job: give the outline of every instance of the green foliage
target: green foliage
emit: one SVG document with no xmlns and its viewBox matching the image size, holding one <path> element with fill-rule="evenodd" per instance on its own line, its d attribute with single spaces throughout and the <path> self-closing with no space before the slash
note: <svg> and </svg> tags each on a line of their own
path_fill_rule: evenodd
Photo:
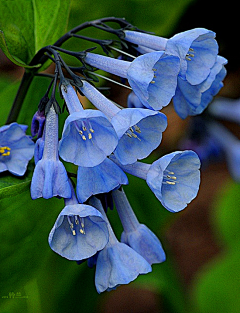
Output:
<svg viewBox="0 0 240 313">
<path fill-rule="evenodd" d="M 239 206 L 240 202 L 240 185 L 231 183 L 218 199 L 213 217 L 213 224 L 215 227 L 216 238 L 220 239 L 223 251 L 219 256 L 214 259 L 201 270 L 194 284 L 193 305 L 198 313 L 216 313 L 214 312 L 223 313 L 227 312 L 236 313 L 240 312 L 240 300 L 239 296 L 240 284 L 240 214 Z"/>
<path fill-rule="evenodd" d="M 52 44 L 65 32 L 68 21 L 68 18 L 70 6 L 70 0 L 55 0 L 51 6 L 49 0 L 43 0 L 39 1 L 35 0 L 13 0 L 9 1 L 0 1 L 0 10 L 1 14 L 0 23 L 0 46 L 9 59 L 17 65 L 27 67 L 31 60 L 38 50 L 47 45 Z"/>
</svg>

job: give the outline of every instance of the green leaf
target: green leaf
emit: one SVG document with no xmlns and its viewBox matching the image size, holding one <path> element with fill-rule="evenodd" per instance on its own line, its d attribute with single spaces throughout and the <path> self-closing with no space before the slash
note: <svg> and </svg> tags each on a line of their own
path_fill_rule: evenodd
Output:
<svg viewBox="0 0 240 313">
<path fill-rule="evenodd" d="M 235 248 L 236 242 L 240 240 L 240 210 L 238 209 L 238 205 L 240 202 L 240 185 L 233 182 L 229 183 L 228 181 L 228 185 L 224 187 L 224 188 L 219 195 L 218 201 L 216 203 L 215 209 L 212 218 L 212 223 L 214 227 L 216 236 L 219 240 L 219 242 L 223 243 L 229 247 Z"/>
<path fill-rule="evenodd" d="M 224 313 L 228 312 L 235 313 L 240 313 L 240 299 L 239 295 L 240 285 L 240 269 L 239 265 L 240 261 L 240 246 L 239 242 L 235 244 L 235 249 L 224 255 L 220 256 L 205 267 L 198 276 L 198 278 L 193 286 L 194 293 L 193 302 L 193 306 L 198 313 Z"/>
<path fill-rule="evenodd" d="M 68 20 L 70 4 L 70 0 L 56 0 L 52 2 L 45 0 L 38 1 L 36 0 L 12 0 L 10 1 L 0 1 L 0 10 L 1 14 L 0 27 L 0 47 L 11 61 L 20 66 L 27 67 L 31 60 L 38 50 L 47 45 L 52 44 L 62 36 L 66 30 Z"/>
</svg>

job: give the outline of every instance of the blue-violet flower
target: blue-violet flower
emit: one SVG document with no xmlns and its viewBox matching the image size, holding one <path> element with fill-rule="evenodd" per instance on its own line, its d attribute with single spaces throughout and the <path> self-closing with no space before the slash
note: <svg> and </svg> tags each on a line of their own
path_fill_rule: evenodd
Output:
<svg viewBox="0 0 240 313">
<path fill-rule="evenodd" d="M 69 117 L 66 119 L 61 139 L 59 145 L 59 154 L 65 161 L 73 163 L 80 166 L 92 167 L 97 165 L 104 161 L 107 156 L 113 152 L 117 145 L 118 141 L 117 135 L 112 125 L 103 113 L 99 111 L 90 109 L 84 110 L 73 88 L 70 84 L 66 85 L 62 84 L 61 87 L 62 93 L 70 113 Z"/>
<path fill-rule="evenodd" d="M 25 174 L 29 160 L 33 157 L 34 149 L 34 144 L 32 140 L 27 136 L 25 132 L 26 132 L 27 126 L 18 124 L 15 122 L 1 127 L 0 128 L 0 172 L 8 171 L 14 175 L 21 176 Z"/>
<path fill-rule="evenodd" d="M 123 190 L 116 190 L 112 192 L 112 196 L 122 224 L 124 229 L 121 236 L 121 242 L 125 243 L 142 256 L 150 265 L 154 263 L 160 263 L 165 261 L 166 257 L 165 253 L 159 240 L 153 232 L 144 224 L 140 224 L 136 216 L 133 211 L 129 202 Z"/>
<path fill-rule="evenodd" d="M 107 222 L 109 234 L 109 241 L 103 250 L 100 251 L 97 256 L 96 267 L 95 280 L 96 290 L 100 293 L 106 290 L 109 291 L 116 288 L 119 285 L 123 284 L 127 284 L 136 279 L 139 274 L 145 274 L 152 271 L 150 264 L 139 254 L 127 245 L 118 241 L 113 231 L 108 220 Z M 91 200 L 90 204 L 97 208 L 107 220 L 106 215 L 100 201 L 96 198 Z"/>
<path fill-rule="evenodd" d="M 196 153 L 190 150 L 178 151 L 165 155 L 151 164 L 152 165 L 141 162 L 137 162 L 133 164 L 126 165 L 122 165 L 117 162 L 118 165 L 125 171 L 133 175 L 141 178 L 145 180 L 150 188 L 154 193 L 164 207 L 171 212 L 177 212 L 183 210 L 191 200 L 195 198 L 198 192 L 200 181 L 200 161 Z M 114 156 L 110 158 L 116 163 Z"/>
<path fill-rule="evenodd" d="M 59 215 L 49 235 L 49 244 L 51 249 L 63 257 L 72 260 L 78 261 L 86 259 L 94 255 L 106 246 L 109 237 L 107 224 L 104 218 L 100 212 L 92 206 L 83 204 L 79 204 L 72 189 L 72 197 L 69 199 L 65 199 L 65 206 Z"/>
<path fill-rule="evenodd" d="M 128 79 L 129 83 L 133 90 L 139 98 L 143 105 L 150 109 L 159 110 L 164 106 L 168 105 L 175 93 L 177 82 L 177 78 L 180 68 L 180 61 L 177 56 L 167 55 L 162 51 L 156 51 L 151 53 L 147 53 L 138 57 L 131 62 L 108 57 L 91 53 L 87 53 L 85 60 L 86 63 L 113 74 Z"/>
<path fill-rule="evenodd" d="M 78 167 L 77 176 L 77 185 L 76 189 L 78 201 L 81 203 L 85 202 L 90 196 L 102 193 L 107 193 L 110 191 L 120 187 L 122 185 L 128 184 L 128 180 L 126 175 L 121 168 L 117 166 L 114 162 L 107 158 L 103 162 L 98 165 L 94 167 Z"/>
<path fill-rule="evenodd" d="M 69 184 L 67 173 L 63 164 L 59 159 L 58 154 L 58 116 L 55 111 L 52 105 L 46 117 L 45 128 L 45 133 L 44 148 L 42 157 L 37 163 L 33 175 L 31 185 L 31 196 L 33 200 L 40 197 L 47 199 L 55 196 L 59 196 L 65 198 L 71 198 L 71 188 Z M 38 151 L 38 158 L 40 158 L 41 151 Z"/>
<path fill-rule="evenodd" d="M 142 159 L 146 157 L 155 149 L 159 146 L 162 138 L 162 132 L 167 128 L 167 119 L 164 114 L 153 110 L 140 108 L 132 108 L 120 109 L 111 101 L 105 97 L 95 88 L 87 82 L 83 81 L 83 86 L 81 90 L 86 97 L 100 110 L 109 118 L 118 136 L 119 141 L 114 153 L 115 155 L 122 164 L 130 164 L 135 162 L 139 159 Z"/>
</svg>

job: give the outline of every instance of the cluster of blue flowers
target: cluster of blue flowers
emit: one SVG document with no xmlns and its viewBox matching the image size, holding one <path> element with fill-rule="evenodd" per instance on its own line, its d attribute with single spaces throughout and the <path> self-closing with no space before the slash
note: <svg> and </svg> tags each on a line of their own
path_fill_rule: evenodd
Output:
<svg viewBox="0 0 240 313">
<path fill-rule="evenodd" d="M 121 59 L 97 54 L 87 51 L 78 56 L 84 66 L 83 76 L 76 75 L 64 62 L 57 51 L 66 52 L 53 46 L 50 51 L 56 64 L 53 93 L 58 79 L 60 92 L 65 101 L 69 114 L 65 122 L 60 141 L 58 131 L 58 105 L 52 96 L 45 102 L 45 106 L 34 115 L 32 123 L 32 135 L 38 137 L 35 144 L 25 135 L 26 127 L 15 123 L 0 128 L 0 172 L 7 170 L 16 175 L 23 175 L 33 154 L 36 166 L 33 173 L 31 185 L 31 199 L 58 197 L 64 198 L 65 206 L 58 216 L 49 236 L 49 244 L 51 249 L 66 259 L 81 262 L 87 260 L 89 266 L 96 266 L 95 284 L 98 292 L 115 289 L 118 285 L 130 283 L 139 275 L 150 272 L 152 263 L 162 263 L 166 257 L 160 241 L 147 226 L 139 222 L 121 186 L 128 184 L 127 173 L 143 179 L 163 206 L 170 212 L 180 212 L 196 197 L 200 182 L 200 161 L 196 153 L 190 150 L 173 152 L 163 156 L 151 164 L 138 161 L 148 156 L 160 145 L 163 133 L 167 126 L 167 117 L 159 111 L 173 100 L 176 112 L 183 118 L 187 116 L 200 114 L 206 107 L 222 86 L 222 81 L 226 73 L 224 66 L 226 60 L 218 55 L 218 48 L 214 32 L 200 28 L 178 34 L 169 39 L 159 37 L 138 31 L 123 29 L 118 33 L 124 46 L 128 45 L 135 53 L 135 57 L 123 52 Z M 89 67 L 92 75 L 99 69 L 123 78 L 128 82 L 132 90 L 129 96 L 129 108 L 123 108 L 106 98 L 87 76 Z M 120 242 L 116 237 L 107 217 L 107 210 L 99 198 L 99 194 L 109 194 L 114 203 L 123 227 L 123 231 Z M 76 187 L 65 168 L 64 161 L 77 165 Z M 78 98 L 77 90 L 88 99 L 97 109 L 85 109 Z M 66 67 L 71 78 L 64 77 L 61 67 Z"/>
</svg>

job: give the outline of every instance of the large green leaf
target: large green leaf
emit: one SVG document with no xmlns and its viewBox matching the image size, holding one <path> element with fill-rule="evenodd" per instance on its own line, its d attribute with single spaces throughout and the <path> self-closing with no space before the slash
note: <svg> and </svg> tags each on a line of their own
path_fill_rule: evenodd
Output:
<svg viewBox="0 0 240 313">
<path fill-rule="evenodd" d="M 29 63 L 38 50 L 49 44 L 53 44 L 59 37 L 63 35 L 66 30 L 70 7 L 70 0 L 58 0 L 52 1 L 44 0 L 39 1 L 37 0 L 12 0 L 10 1 L 0 1 L 0 10 L 1 14 L 0 23 L 0 47 L 11 61 L 20 66 L 28 67 Z"/>
<path fill-rule="evenodd" d="M 220 256 L 209 264 L 199 273 L 198 278 L 193 287 L 194 292 L 193 305 L 197 313 L 224 313 L 228 312 L 235 313 L 240 313 L 240 299 L 239 295 L 240 285 L 240 245 L 238 241 L 235 246 L 235 250 L 232 250 Z"/>
</svg>

